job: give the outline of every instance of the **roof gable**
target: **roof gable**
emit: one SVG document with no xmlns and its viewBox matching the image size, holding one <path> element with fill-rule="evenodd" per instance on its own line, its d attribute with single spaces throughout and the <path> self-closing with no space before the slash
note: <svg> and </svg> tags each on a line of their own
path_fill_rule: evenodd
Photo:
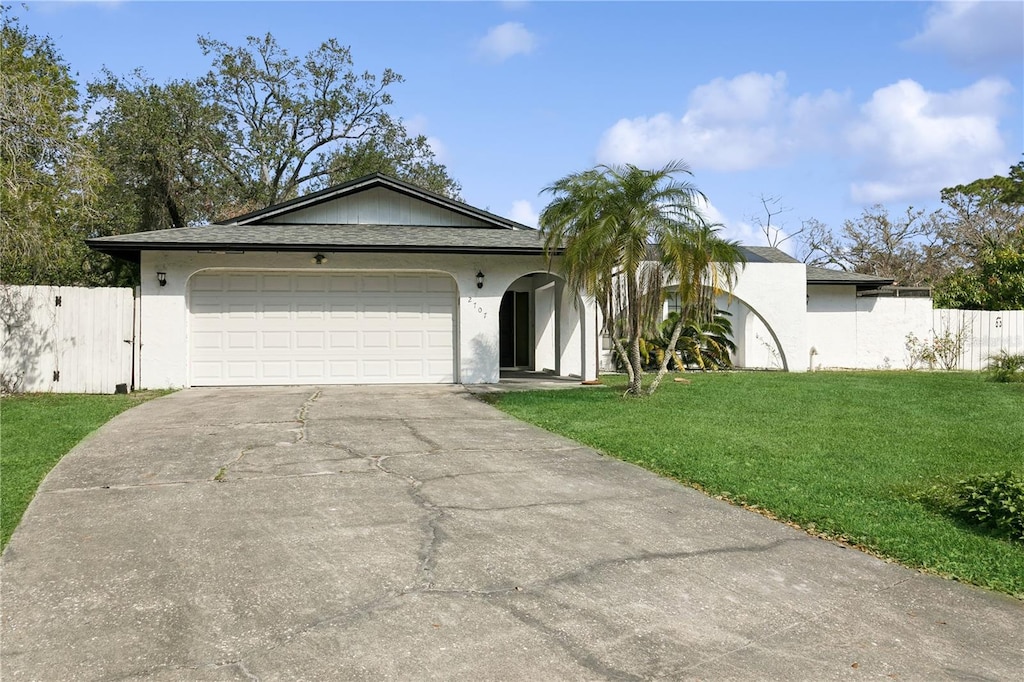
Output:
<svg viewBox="0 0 1024 682">
<path fill-rule="evenodd" d="M 380 174 L 374 174 L 224 221 L 224 225 L 324 224 L 337 225 L 391 225 L 512 229 L 529 229 L 528 227 L 444 196 Z"/>
</svg>

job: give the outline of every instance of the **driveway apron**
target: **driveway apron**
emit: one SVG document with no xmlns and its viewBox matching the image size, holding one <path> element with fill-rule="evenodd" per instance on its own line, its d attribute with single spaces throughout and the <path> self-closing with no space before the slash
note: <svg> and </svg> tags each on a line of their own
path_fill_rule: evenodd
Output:
<svg viewBox="0 0 1024 682">
<path fill-rule="evenodd" d="M 810 536 L 510 418 L 457 387 L 189 389 L 146 403 L 117 417 L 74 449 L 47 477 L 2 558 L 2 680 L 206 680 L 437 679 L 441 680 L 746 679 L 1019 679 L 1024 666 L 1024 606 L 1016 600 L 916 572 Z"/>
</svg>

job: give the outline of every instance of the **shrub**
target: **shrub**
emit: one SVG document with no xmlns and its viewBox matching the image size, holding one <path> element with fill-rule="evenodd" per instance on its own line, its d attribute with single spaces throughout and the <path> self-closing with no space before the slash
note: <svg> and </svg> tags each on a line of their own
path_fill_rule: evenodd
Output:
<svg viewBox="0 0 1024 682">
<path fill-rule="evenodd" d="M 990 357 L 990 361 L 987 367 L 991 380 L 1004 383 L 1011 382 L 1024 382 L 1024 354 L 1010 354 L 1008 351 L 1004 350 L 997 355 Z"/>
<path fill-rule="evenodd" d="M 1017 476 L 1010 470 L 1001 474 L 980 475 L 959 482 L 954 491 L 954 511 L 957 516 L 969 523 L 994 530 L 1018 542 L 1024 542 L 1024 478 Z"/>
<path fill-rule="evenodd" d="M 919 340 L 912 331 L 905 337 L 905 345 L 908 355 L 907 369 L 914 369 L 920 364 L 926 364 L 930 369 L 937 365 L 946 370 L 952 370 L 957 368 L 961 357 L 970 344 L 969 326 L 965 323 L 958 329 L 953 329 L 947 326 L 940 332 L 933 331 L 933 336 L 931 340 Z"/>
</svg>

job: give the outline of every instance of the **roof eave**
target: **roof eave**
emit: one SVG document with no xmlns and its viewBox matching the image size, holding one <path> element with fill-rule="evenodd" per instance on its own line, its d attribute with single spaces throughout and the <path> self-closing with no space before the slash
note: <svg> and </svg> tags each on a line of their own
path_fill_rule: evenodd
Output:
<svg viewBox="0 0 1024 682">
<path fill-rule="evenodd" d="M 168 243 L 148 242 L 144 244 L 134 243 L 123 243 L 86 240 L 86 244 L 92 249 L 118 258 L 128 258 L 127 254 L 134 254 L 134 259 L 138 260 L 140 252 L 146 251 L 239 252 L 316 252 L 339 253 L 407 253 L 468 254 L 513 255 L 543 255 L 547 252 L 541 247 L 489 247 L 409 245 L 356 245 L 320 244 L 248 244 L 211 242 L 199 244 Z M 552 255 L 561 255 L 563 249 L 556 249 Z"/>
</svg>

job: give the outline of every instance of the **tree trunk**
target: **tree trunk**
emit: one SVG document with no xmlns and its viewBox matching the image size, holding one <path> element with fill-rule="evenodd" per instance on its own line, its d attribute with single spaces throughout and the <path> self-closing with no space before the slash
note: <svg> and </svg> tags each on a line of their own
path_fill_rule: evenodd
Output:
<svg viewBox="0 0 1024 682">
<path fill-rule="evenodd" d="M 675 354 L 675 348 L 684 325 L 684 319 L 682 314 L 674 326 L 670 341 L 663 358 L 657 374 L 648 389 L 647 394 L 652 396 L 659 386 L 661 381 L 667 372 L 667 367 L 670 360 Z"/>
<path fill-rule="evenodd" d="M 634 377 L 633 365 L 627 350 L 622 343 L 620 339 L 611 333 L 611 337 L 616 350 L 623 361 L 625 366 L 629 383 L 632 384 Z"/>
<path fill-rule="evenodd" d="M 626 287 L 627 299 L 627 313 L 629 337 L 629 352 L 628 361 L 632 366 L 632 373 L 627 390 L 626 395 L 638 396 L 642 395 L 642 364 L 640 352 L 640 337 L 642 326 L 639 319 L 637 283 L 635 273 L 626 273 L 628 278 Z"/>
<path fill-rule="evenodd" d="M 630 339 L 629 356 L 629 361 L 633 368 L 626 394 L 636 396 L 642 395 L 642 365 L 640 353 L 640 338 L 638 333 L 634 333 Z"/>
</svg>

